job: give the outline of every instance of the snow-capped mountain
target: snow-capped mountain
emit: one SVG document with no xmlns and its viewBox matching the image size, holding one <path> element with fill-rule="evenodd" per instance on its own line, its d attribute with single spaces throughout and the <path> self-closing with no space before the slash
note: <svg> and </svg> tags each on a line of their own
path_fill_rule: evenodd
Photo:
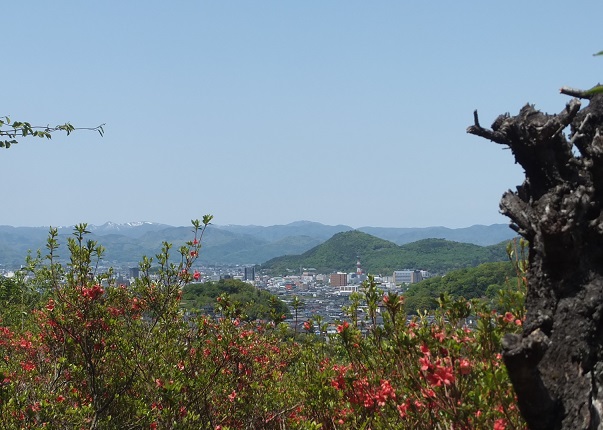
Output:
<svg viewBox="0 0 603 430">
<path fill-rule="evenodd" d="M 103 236 L 103 235 L 116 234 L 123 235 L 129 237 L 140 237 L 149 232 L 153 232 L 162 230 L 171 227 L 170 225 L 145 221 L 139 221 L 135 222 L 121 223 L 108 222 L 100 226 L 92 225 L 88 225 L 88 230 L 96 235 Z"/>
</svg>

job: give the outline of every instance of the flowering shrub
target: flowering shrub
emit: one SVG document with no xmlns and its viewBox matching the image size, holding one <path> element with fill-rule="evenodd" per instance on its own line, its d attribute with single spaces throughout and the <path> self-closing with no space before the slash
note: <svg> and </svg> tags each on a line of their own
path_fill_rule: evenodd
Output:
<svg viewBox="0 0 603 430">
<path fill-rule="evenodd" d="M 180 301 L 182 287 L 200 276 L 192 267 L 201 249 L 201 238 L 212 217 L 206 216 L 202 222 L 194 221 L 193 239 L 179 250 L 177 263 L 172 263 L 171 246 L 165 243 L 155 260 L 159 267 L 157 274 L 151 274 L 152 259 L 142 258 L 140 279 L 130 288 L 114 284 L 111 273 L 97 274 L 95 267 L 104 250 L 94 242 L 86 241 L 86 225 L 79 225 L 69 243 L 70 263 L 65 267 L 56 262 L 56 231 L 51 231 L 48 243 L 48 264 L 42 265 L 40 259 L 29 260 L 35 278 L 31 281 L 42 294 L 39 305 L 18 324 L 0 326 L 0 428 L 173 429 L 328 429 L 385 428 L 440 429 L 524 428 L 499 353 L 502 334 L 519 329 L 524 315 L 517 296 L 507 301 L 501 294 L 502 312 L 491 311 L 485 303 L 440 297 L 441 309 L 434 315 L 422 315 L 408 321 L 403 310 L 403 297 L 397 294 L 381 295 L 372 277 L 364 284 L 364 291 L 351 302 L 349 319 L 340 322 L 336 334 L 326 338 L 321 318 L 304 322 L 304 334 L 287 333 L 279 312 L 267 324 L 248 322 L 226 294 L 217 300 L 217 320 L 203 315 L 184 315 Z M 365 303 L 369 314 L 360 322 L 356 312 L 360 301 Z M 314 335 L 315 322 L 321 335 Z"/>
<path fill-rule="evenodd" d="M 330 351 L 316 358 L 312 366 L 304 363 L 299 384 L 305 381 L 307 397 L 303 401 L 298 414 L 322 424 L 322 428 L 383 428 L 441 429 L 525 428 L 515 405 L 515 398 L 499 353 L 501 336 L 506 332 L 517 330 L 517 318 L 509 312 L 502 315 L 492 311 L 478 301 L 452 300 L 447 296 L 440 299 L 441 308 L 433 318 L 424 315 L 408 321 L 403 313 L 403 297 L 390 293 L 379 300 L 384 324 L 371 326 L 363 334 L 360 322 L 356 325 L 344 321 L 337 328 L 338 334 L 331 339 Z M 375 296 L 376 286 L 372 277 L 365 285 L 365 298 Z M 371 315 L 370 309 L 379 308 L 368 303 L 368 322 L 376 320 L 376 315 Z"/>
</svg>

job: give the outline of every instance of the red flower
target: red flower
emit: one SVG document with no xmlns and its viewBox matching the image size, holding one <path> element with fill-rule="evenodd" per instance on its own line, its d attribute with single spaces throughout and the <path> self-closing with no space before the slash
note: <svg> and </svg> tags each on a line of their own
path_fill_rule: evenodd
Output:
<svg viewBox="0 0 603 430">
<path fill-rule="evenodd" d="M 108 306 L 107 309 L 107 310 L 113 317 L 117 317 L 123 313 L 124 312 L 120 309 L 112 306 Z"/>
<path fill-rule="evenodd" d="M 427 356 L 430 355 L 430 351 L 427 345 L 423 343 L 422 345 L 421 343 L 420 349 L 423 354 Z"/>
<path fill-rule="evenodd" d="M 408 402 L 407 402 L 397 406 L 398 411 L 401 418 L 404 418 L 406 415 L 409 406 Z"/>
<path fill-rule="evenodd" d="M 337 326 L 337 332 L 340 333 L 344 332 L 349 326 L 349 323 L 346 321 L 345 320 L 342 324 Z"/>
<path fill-rule="evenodd" d="M 436 394 L 434 390 L 425 388 L 421 388 L 421 394 L 422 394 L 424 398 L 435 398 L 436 396 Z"/>
<path fill-rule="evenodd" d="M 229 400 L 233 403 L 236 397 L 236 395 L 237 395 L 235 390 L 233 390 L 231 394 L 228 395 Z"/>
<path fill-rule="evenodd" d="M 396 397 L 395 391 L 388 380 L 382 380 L 379 389 L 378 393 L 376 395 L 377 404 L 382 407 L 384 406 L 388 398 L 395 399 Z"/>
<path fill-rule="evenodd" d="M 426 356 L 419 358 L 420 369 L 423 371 L 425 371 L 432 367 L 428 357 Z"/>
<path fill-rule="evenodd" d="M 505 430 L 506 428 L 506 423 L 505 419 L 501 419 L 503 418 L 496 420 L 493 427 L 493 430 Z"/>
<path fill-rule="evenodd" d="M 35 365 L 31 362 L 22 362 L 20 363 L 23 369 L 24 370 L 29 372 L 35 369 Z"/>
<path fill-rule="evenodd" d="M 88 288 L 86 287 L 82 287 L 81 292 L 82 296 L 90 300 L 94 300 L 99 297 L 104 293 L 104 289 L 99 285 L 98 284 Z"/>
<path fill-rule="evenodd" d="M 201 276 L 201 273 L 199 271 L 195 270 L 193 277 L 195 280 L 199 280 Z"/>
<path fill-rule="evenodd" d="M 460 372 L 462 375 L 466 375 L 471 372 L 471 364 L 469 360 L 462 358 L 459 362 L 459 368 Z"/>
<path fill-rule="evenodd" d="M 309 321 L 305 321 L 303 325 L 303 327 L 306 331 L 310 331 L 312 328 L 312 326 L 310 322 Z"/>
<path fill-rule="evenodd" d="M 46 304 L 46 309 L 50 312 L 52 312 L 54 310 L 55 304 L 54 300 L 52 299 L 53 298 L 49 299 L 47 306 Z"/>
<path fill-rule="evenodd" d="M 25 349 L 32 348 L 32 342 L 26 339 L 22 338 L 21 338 L 18 343 L 20 347 Z"/>
<path fill-rule="evenodd" d="M 454 382 L 455 378 L 453 374 L 452 369 L 451 367 L 440 367 L 442 368 L 438 369 L 438 374 L 441 379 L 444 383 L 446 385 L 448 385 Z"/>
<path fill-rule="evenodd" d="M 510 312 L 506 312 L 503 319 L 505 322 L 510 323 L 514 322 L 515 318 L 513 314 Z"/>
</svg>

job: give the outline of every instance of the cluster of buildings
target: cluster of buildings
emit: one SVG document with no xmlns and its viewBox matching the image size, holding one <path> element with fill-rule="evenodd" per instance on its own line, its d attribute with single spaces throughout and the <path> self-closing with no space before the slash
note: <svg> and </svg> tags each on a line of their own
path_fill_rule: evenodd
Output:
<svg viewBox="0 0 603 430">
<path fill-rule="evenodd" d="M 311 268 L 303 269 L 296 275 L 273 277 L 259 273 L 255 266 L 216 266 L 199 268 L 204 275 L 198 282 L 213 281 L 230 278 L 241 280 L 268 291 L 290 305 L 295 296 L 304 303 L 298 313 L 298 321 L 286 320 L 290 325 L 301 324 L 306 320 L 318 317 L 333 330 L 337 322 L 346 319 L 344 308 L 350 304 L 349 298 L 351 293 L 358 292 L 367 277 L 358 259 L 355 272 L 340 272 L 325 274 L 317 273 L 316 269 Z M 375 280 L 383 292 L 404 292 L 407 286 L 431 276 L 426 270 L 405 269 L 395 271 L 389 276 L 375 276 Z M 130 267 L 116 270 L 116 282 L 127 286 L 140 276 L 140 270 L 136 267 Z M 0 273 L 5 276 L 13 276 L 14 274 L 4 270 Z"/>
<path fill-rule="evenodd" d="M 290 305 L 295 296 L 304 303 L 299 311 L 297 321 L 291 320 L 287 321 L 292 327 L 296 324 L 301 325 L 305 320 L 319 318 L 328 325 L 330 330 L 335 330 L 335 324 L 346 318 L 344 308 L 350 304 L 349 298 L 351 293 L 358 292 L 362 284 L 367 278 L 359 260 L 356 264 L 356 272 L 340 272 L 325 274 L 318 273 L 315 268 L 307 268 L 300 270 L 299 274 L 273 277 L 259 273 L 255 267 L 234 266 L 226 267 L 203 268 L 204 280 L 217 280 L 221 278 L 233 278 L 248 282 L 275 295 Z M 409 284 L 413 284 L 429 277 L 430 273 L 424 270 L 405 269 L 395 271 L 389 276 L 375 276 L 375 280 L 383 292 L 403 292 Z"/>
<path fill-rule="evenodd" d="M 368 278 L 364 273 L 359 259 L 356 265 L 357 268 L 355 273 L 338 272 L 329 275 L 329 284 L 333 287 L 338 287 L 341 293 L 350 293 L 358 291 L 358 287 Z M 378 282 L 389 287 L 393 285 L 398 286 L 402 286 L 419 282 L 430 277 L 430 273 L 424 270 L 405 269 L 403 270 L 394 271 L 392 276 L 378 277 Z"/>
</svg>

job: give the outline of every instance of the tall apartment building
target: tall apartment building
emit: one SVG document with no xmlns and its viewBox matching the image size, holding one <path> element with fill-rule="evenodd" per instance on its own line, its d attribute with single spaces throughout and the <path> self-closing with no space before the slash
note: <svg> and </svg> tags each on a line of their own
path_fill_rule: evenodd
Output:
<svg viewBox="0 0 603 430">
<path fill-rule="evenodd" d="M 343 273 L 339 272 L 330 275 L 330 285 L 333 287 L 337 287 L 346 286 L 347 284 L 347 273 Z"/>
<path fill-rule="evenodd" d="M 255 280 L 255 267 L 245 267 L 244 270 L 244 280 L 247 281 L 251 281 Z"/>
<path fill-rule="evenodd" d="M 132 278 L 139 278 L 140 276 L 140 268 L 138 267 L 131 267 L 133 268 L 129 268 L 129 277 Z"/>
</svg>

